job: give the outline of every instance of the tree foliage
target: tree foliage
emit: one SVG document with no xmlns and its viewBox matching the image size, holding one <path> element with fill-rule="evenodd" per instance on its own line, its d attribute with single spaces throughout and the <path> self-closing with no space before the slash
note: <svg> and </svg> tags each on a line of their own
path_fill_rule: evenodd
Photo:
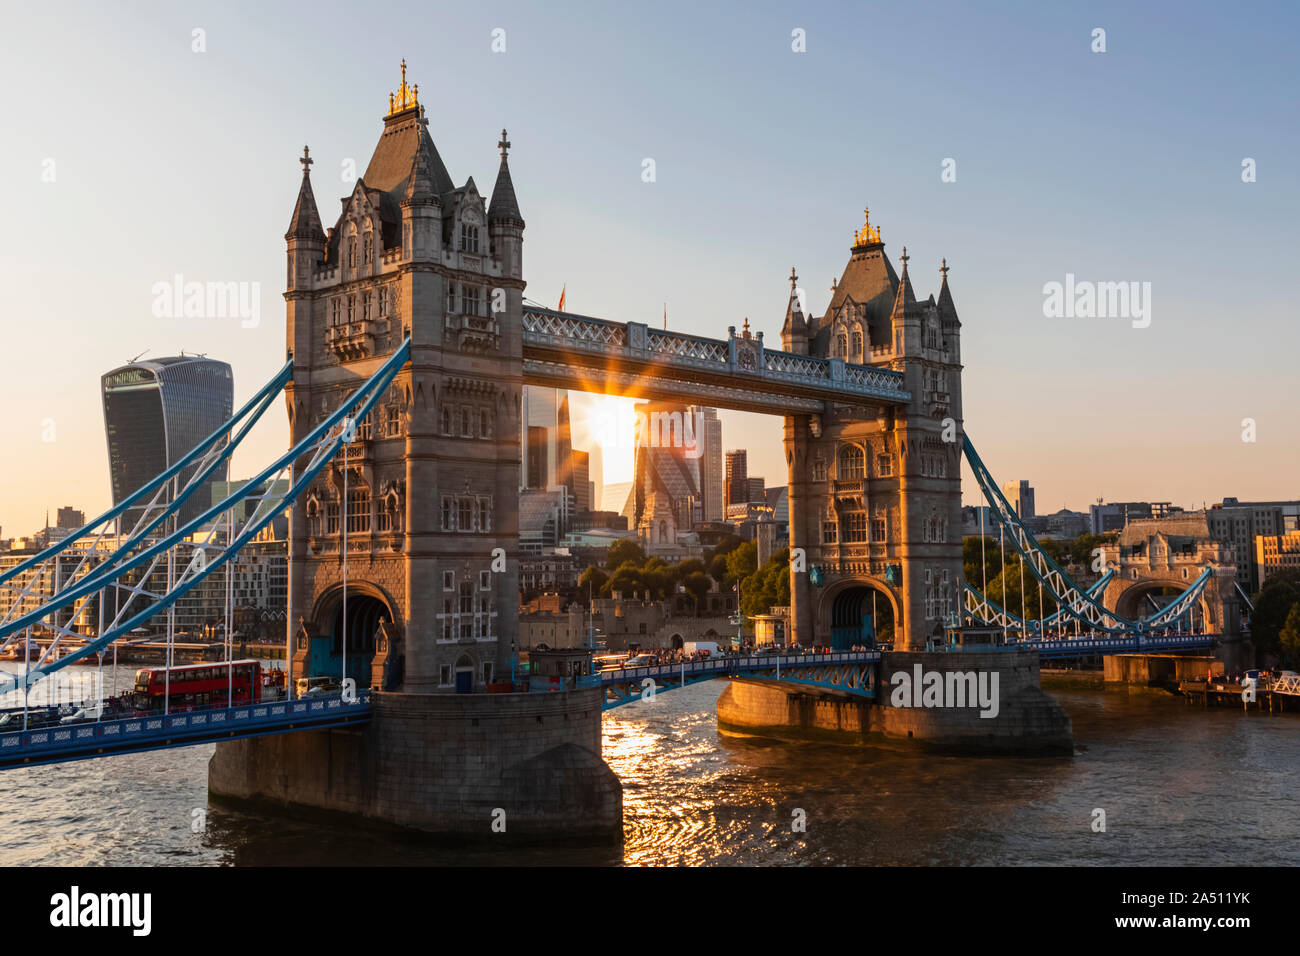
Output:
<svg viewBox="0 0 1300 956">
<path fill-rule="evenodd" d="M 630 561 L 638 565 L 644 564 L 646 557 L 645 552 L 639 544 L 633 540 L 623 539 L 613 543 L 608 550 L 606 560 L 606 567 L 613 570 Z"/>
<path fill-rule="evenodd" d="M 1281 635 L 1294 604 L 1300 603 L 1300 569 L 1284 569 L 1269 577 L 1254 598 L 1255 611 L 1251 621 L 1251 637 L 1258 651 L 1266 653 L 1277 653 L 1282 650 Z"/>
<path fill-rule="evenodd" d="M 1300 662 L 1300 601 L 1292 605 L 1279 634 L 1279 642 L 1283 660 L 1288 664 L 1293 665 Z"/>
<path fill-rule="evenodd" d="M 768 613 L 772 606 L 790 606 L 790 558 L 788 548 L 773 554 L 761 568 L 756 568 L 743 578 L 741 586 L 741 611 L 748 616 Z"/>
</svg>

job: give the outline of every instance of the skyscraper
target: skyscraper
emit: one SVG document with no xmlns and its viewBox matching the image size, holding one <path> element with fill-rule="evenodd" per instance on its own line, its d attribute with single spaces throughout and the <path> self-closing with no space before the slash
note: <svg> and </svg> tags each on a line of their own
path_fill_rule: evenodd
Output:
<svg viewBox="0 0 1300 956">
<path fill-rule="evenodd" d="M 660 544 L 660 526 L 663 526 L 662 536 L 667 539 L 675 538 L 676 532 L 691 529 L 697 520 L 696 508 L 701 499 L 699 449 L 694 439 L 687 443 L 684 426 L 688 420 L 692 421 L 690 408 L 671 402 L 644 402 L 635 406 L 639 421 L 643 422 L 643 433 L 639 435 L 635 455 L 635 479 L 621 513 L 628 518 L 629 527 L 641 529 L 653 514 L 656 537 L 649 543 Z"/>
<path fill-rule="evenodd" d="M 725 520 L 725 483 L 724 454 L 722 444 L 722 424 L 714 408 L 692 407 L 692 412 L 697 412 L 696 419 L 701 433 L 695 436 L 701 450 L 700 463 L 700 475 L 702 520 L 711 522 Z"/>
<path fill-rule="evenodd" d="M 1003 484 L 1002 491 L 1004 496 L 1022 520 L 1035 517 L 1035 501 L 1034 490 L 1026 479 L 1017 481 L 1011 481 Z"/>
<path fill-rule="evenodd" d="M 553 388 L 524 385 L 521 420 L 521 486 L 527 488 L 546 489 L 559 482 L 560 462 L 559 455 L 560 409 L 562 397 L 567 398 L 567 394 Z"/>
<path fill-rule="evenodd" d="M 115 505 L 179 460 L 232 416 L 233 407 L 233 378 L 230 364 L 197 356 L 180 356 L 133 362 L 106 373 L 101 380 L 113 500 Z M 223 463 L 187 501 L 180 514 L 181 524 L 190 520 L 211 506 L 211 482 L 227 480 L 227 466 Z M 180 474 L 180 487 L 194 473 L 195 465 Z"/>
<path fill-rule="evenodd" d="M 570 472 L 570 480 L 567 484 L 576 502 L 577 511 L 588 511 L 594 509 L 594 494 L 591 482 L 589 478 L 590 466 L 590 457 L 588 453 L 583 451 L 573 450 L 570 454 L 571 467 Z"/>
<path fill-rule="evenodd" d="M 746 503 L 749 499 L 749 490 L 747 470 L 747 451 L 742 449 L 726 452 L 726 505 Z"/>
<path fill-rule="evenodd" d="M 603 462 L 603 449 L 598 441 L 592 440 L 588 453 L 589 481 L 593 487 L 591 491 L 591 510 L 601 510 L 604 491 Z"/>
</svg>

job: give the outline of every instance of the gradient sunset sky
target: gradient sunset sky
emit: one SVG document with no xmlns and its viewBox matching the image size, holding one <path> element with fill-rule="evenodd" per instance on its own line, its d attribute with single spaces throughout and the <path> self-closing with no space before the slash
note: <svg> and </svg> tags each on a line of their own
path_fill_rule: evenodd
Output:
<svg viewBox="0 0 1300 956">
<path fill-rule="evenodd" d="M 820 315 L 868 205 L 895 262 L 906 244 L 917 297 L 937 292 L 939 259 L 946 256 L 962 328 L 966 430 L 999 480 L 1030 479 L 1042 512 L 1107 500 L 1171 500 L 1188 508 L 1229 495 L 1254 499 L 1300 498 L 1295 255 L 1299 244 L 1296 7 L 1285 4 L 619 4 L 223 4 L 26 4 L 7 10 L 0 39 L 1 171 L 9 187 L 8 226 L 0 231 L 3 318 L 0 527 L 5 537 L 33 532 L 61 504 L 98 512 L 111 502 L 98 378 L 139 353 L 203 352 L 233 364 L 238 406 L 284 362 L 284 234 L 297 192 L 303 143 L 312 146 L 314 191 L 327 225 L 337 218 L 347 160 L 364 171 L 404 57 L 453 180 L 491 190 L 501 127 L 509 128 L 512 172 L 524 219 L 527 297 L 554 306 L 564 285 L 570 311 L 658 325 L 666 302 L 670 328 L 719 338 L 746 319 L 778 344 L 792 265 Z M 1045 319 L 1043 285 L 1070 274 L 1081 280 L 1151 282 L 1151 326 L 1140 330 L 1124 319 Z M 261 322 L 154 318 L 151 287 L 180 273 L 188 280 L 260 282 Z M 723 412 L 725 446 L 749 448 L 750 473 L 786 482 L 777 419 Z M 287 445 L 282 404 L 234 460 L 236 477 L 253 473 Z M 631 478 L 630 445 L 604 456 L 607 482 Z M 575 447 L 585 447 L 595 402 L 574 397 Z M 506 53 L 491 52 L 492 29 L 505 29 Z M 792 30 L 806 31 L 806 53 L 791 52 Z M 1255 419 L 1257 441 L 1242 442 L 1242 419 Z M 1244 158 L 1256 160 L 1257 182 L 1242 182 Z M 944 159 L 956 159 L 956 182 L 940 180 Z M 1096 27 L 1106 30 L 1106 53 L 1091 52 Z M 641 181 L 643 159 L 655 159 L 656 182 Z M 194 29 L 205 30 L 206 53 L 192 52 Z"/>
</svg>

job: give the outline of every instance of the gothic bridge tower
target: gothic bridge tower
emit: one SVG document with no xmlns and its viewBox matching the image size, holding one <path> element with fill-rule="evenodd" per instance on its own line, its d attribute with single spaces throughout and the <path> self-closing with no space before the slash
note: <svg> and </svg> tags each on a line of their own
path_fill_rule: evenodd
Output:
<svg viewBox="0 0 1300 956">
<path fill-rule="evenodd" d="M 907 406 L 865 408 L 834 404 L 821 416 L 788 416 L 785 421 L 785 447 L 789 471 L 790 545 L 806 549 L 808 573 L 792 572 L 792 623 L 798 642 L 849 646 L 869 634 L 894 641 L 897 649 L 920 649 L 959 608 L 962 573 L 960 470 L 962 420 L 960 326 L 943 261 L 939 294 L 918 302 L 912 287 L 905 247 L 897 273 L 885 256 L 879 230 L 868 221 L 854 238 L 849 260 L 823 317 L 804 316 L 791 275 L 791 295 L 781 339 L 786 351 L 902 371 L 911 400 Z"/>
<path fill-rule="evenodd" d="M 479 690 L 508 672 L 517 629 L 517 508 L 521 392 L 522 220 L 507 164 L 508 140 L 502 130 L 499 172 L 489 205 L 471 177 L 456 188 L 429 133 L 417 86 L 407 86 L 403 61 L 401 87 L 391 96 L 381 135 L 363 175 L 353 185 L 332 228 L 323 229 L 312 190 L 308 153 L 304 149 L 302 185 L 288 231 L 287 346 L 295 365 L 287 396 L 293 443 L 303 438 L 410 336 L 411 359 L 357 431 L 357 438 L 295 505 L 292 516 L 289 608 L 294 676 L 341 674 L 347 639 L 347 672 L 359 685 L 426 693 Z M 344 602 L 342 547 L 347 528 L 347 596 Z"/>
</svg>

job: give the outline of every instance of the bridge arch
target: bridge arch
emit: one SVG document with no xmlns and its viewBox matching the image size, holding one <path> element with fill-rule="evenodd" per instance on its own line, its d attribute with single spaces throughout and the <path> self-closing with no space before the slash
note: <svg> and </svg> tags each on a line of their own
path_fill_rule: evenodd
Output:
<svg viewBox="0 0 1300 956">
<path fill-rule="evenodd" d="M 1168 577 L 1154 578 L 1120 579 L 1121 589 L 1113 592 L 1113 611 L 1117 616 L 1132 621 L 1150 617 L 1157 609 L 1146 599 L 1150 597 L 1172 597 L 1184 592 L 1188 582 Z M 1191 622 L 1193 629 L 1207 630 L 1215 620 L 1206 599 L 1206 592 L 1202 592 L 1192 609 Z"/>
<path fill-rule="evenodd" d="M 381 622 L 393 622 L 401 619 L 395 613 L 396 604 L 384 590 L 370 582 L 349 580 L 347 587 L 346 628 L 344 613 L 344 587 L 340 584 L 330 587 L 317 599 L 313 614 L 314 630 L 307 673 L 312 676 L 343 676 L 343 636 L 347 635 L 346 676 L 356 679 L 359 686 L 368 686 L 371 678 L 371 667 L 376 649 L 376 636 Z"/>
<path fill-rule="evenodd" d="M 872 641 L 894 640 L 899 632 L 901 608 L 895 591 L 882 580 L 871 576 L 859 575 L 835 582 L 825 588 L 818 603 L 816 630 L 817 643 L 839 649 Z M 873 615 L 873 595 L 875 612 L 868 626 L 863 617 Z"/>
</svg>

